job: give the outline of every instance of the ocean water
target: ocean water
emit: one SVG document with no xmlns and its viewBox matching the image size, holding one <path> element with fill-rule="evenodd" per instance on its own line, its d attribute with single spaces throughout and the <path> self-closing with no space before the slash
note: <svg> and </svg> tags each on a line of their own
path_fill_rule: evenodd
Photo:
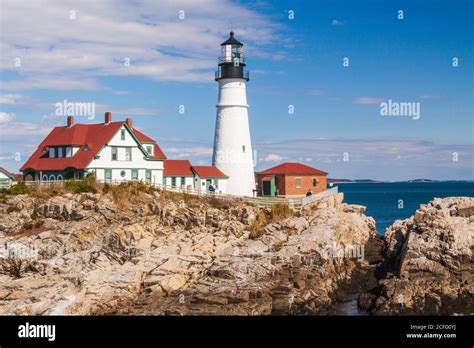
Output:
<svg viewBox="0 0 474 348">
<path fill-rule="evenodd" d="M 333 184 L 338 186 L 339 192 L 344 192 L 344 200 L 346 203 L 363 205 L 367 207 L 366 215 L 371 216 L 375 219 L 377 230 L 382 236 L 385 232 L 385 229 L 397 219 L 405 219 L 414 214 L 421 204 L 425 204 L 434 198 L 440 198 L 452 196 L 467 196 L 474 197 L 474 182 L 461 182 L 449 181 L 447 182 L 417 182 L 413 183 L 409 182 L 385 183 L 355 183 Z M 403 206 L 399 206 L 400 200 Z"/>
</svg>

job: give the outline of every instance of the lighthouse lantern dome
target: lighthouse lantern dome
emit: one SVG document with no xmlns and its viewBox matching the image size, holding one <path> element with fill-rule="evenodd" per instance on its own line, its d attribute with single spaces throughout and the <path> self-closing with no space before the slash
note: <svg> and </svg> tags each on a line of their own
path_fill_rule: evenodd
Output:
<svg viewBox="0 0 474 348">
<path fill-rule="evenodd" d="M 244 64 L 243 44 L 236 39 L 232 30 L 228 39 L 221 44 L 221 52 L 220 63 Z"/>
</svg>

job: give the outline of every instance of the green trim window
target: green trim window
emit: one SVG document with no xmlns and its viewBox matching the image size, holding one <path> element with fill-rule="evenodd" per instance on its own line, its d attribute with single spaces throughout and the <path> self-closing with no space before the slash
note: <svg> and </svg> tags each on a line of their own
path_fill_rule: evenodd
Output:
<svg viewBox="0 0 474 348">
<path fill-rule="evenodd" d="M 152 151 L 153 147 L 151 146 L 146 146 L 146 150 L 149 155 L 152 155 Z"/>
<path fill-rule="evenodd" d="M 301 188 L 302 183 L 300 182 L 302 181 L 301 178 L 295 178 L 295 188 Z"/>
<path fill-rule="evenodd" d="M 121 129 L 121 140 L 125 140 L 125 129 Z"/>
<path fill-rule="evenodd" d="M 171 185 L 173 188 L 176 187 L 176 177 L 172 177 L 171 180 Z"/>
<path fill-rule="evenodd" d="M 125 147 L 125 160 L 128 161 L 132 161 L 132 149 L 131 147 L 127 147 L 126 149 Z"/>
<path fill-rule="evenodd" d="M 132 169 L 132 181 L 138 181 L 138 169 Z"/>
<path fill-rule="evenodd" d="M 117 151 L 117 147 L 113 147 L 111 148 L 111 152 L 112 156 L 111 156 L 112 161 L 117 161 L 118 159 Z"/>
<path fill-rule="evenodd" d="M 181 177 L 181 187 L 184 187 L 185 185 L 185 177 Z"/>
<path fill-rule="evenodd" d="M 147 183 L 151 183 L 152 175 L 151 170 L 146 170 L 146 173 L 145 180 Z"/>
<path fill-rule="evenodd" d="M 112 180 L 112 170 L 110 169 L 105 169 L 104 172 L 104 178 L 105 182 L 111 182 Z"/>
</svg>

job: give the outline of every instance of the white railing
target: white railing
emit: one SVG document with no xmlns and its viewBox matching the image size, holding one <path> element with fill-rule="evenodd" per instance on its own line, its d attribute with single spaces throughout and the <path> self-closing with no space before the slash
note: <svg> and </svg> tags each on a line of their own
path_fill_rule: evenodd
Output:
<svg viewBox="0 0 474 348">
<path fill-rule="evenodd" d="M 253 204 L 267 207 L 278 204 L 287 204 L 292 208 L 298 208 L 306 205 L 321 199 L 338 193 L 338 186 L 334 187 L 313 195 L 301 198 L 296 198 L 294 199 L 282 197 L 264 197 L 266 196 L 251 197 L 245 196 L 245 197 L 222 193 L 221 191 L 213 192 L 202 190 L 196 190 L 190 185 L 183 187 L 153 183 L 145 183 L 159 189 L 173 192 L 184 193 L 203 196 L 215 196 L 223 198 L 242 199 Z M 62 187 L 66 181 L 81 181 L 72 179 L 70 180 L 33 181 L 23 181 L 28 186 L 35 186 L 41 188 Z M 114 185 L 118 185 L 130 181 L 122 180 L 110 180 L 108 181 L 100 181 L 100 182 Z"/>
<path fill-rule="evenodd" d="M 329 196 L 334 195 L 338 193 L 338 187 L 336 186 L 334 187 L 326 190 L 316 194 L 302 198 L 299 205 L 303 206 L 309 204 L 313 202 Z"/>
</svg>

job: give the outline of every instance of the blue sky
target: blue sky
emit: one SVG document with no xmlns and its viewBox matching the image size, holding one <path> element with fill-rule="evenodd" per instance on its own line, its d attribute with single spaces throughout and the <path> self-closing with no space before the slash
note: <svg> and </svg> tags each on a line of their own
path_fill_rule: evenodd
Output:
<svg viewBox="0 0 474 348">
<path fill-rule="evenodd" d="M 232 25 L 237 38 L 244 43 L 251 78 L 247 87 L 252 138 L 257 157 L 257 170 L 288 161 L 299 161 L 331 173 L 329 177 L 398 180 L 415 178 L 450 179 L 474 179 L 473 120 L 473 3 L 469 1 L 147 1 L 47 1 L 3 0 L 1 4 L 0 87 L 0 165 L 15 172 L 53 126 L 65 124 L 65 117 L 55 115 L 55 103 L 64 101 L 96 103 L 96 120 L 76 116 L 76 122 L 102 122 L 104 111 L 111 111 L 115 120 L 132 116 L 136 126 L 157 140 L 169 158 L 188 158 L 195 164 L 209 164 L 211 159 L 218 84 L 213 79 L 220 43 L 227 38 L 229 29 Z M 420 103 L 421 118 L 380 116 L 380 102 L 388 101 Z M 459 65 L 453 68 L 452 57 L 458 57 Z M 349 67 L 342 66 L 344 57 L 349 58 Z M 15 58 L 21 58 L 21 66 L 14 66 Z M 125 57 L 130 59 L 130 67 L 123 64 Z M 185 114 L 179 114 L 180 105 L 185 106 Z M 403 11 L 403 19 L 397 19 L 399 9 Z M 288 112 L 290 104 L 294 107 L 294 114 Z M 289 19 L 289 11 L 293 11 L 295 18 Z"/>
</svg>

